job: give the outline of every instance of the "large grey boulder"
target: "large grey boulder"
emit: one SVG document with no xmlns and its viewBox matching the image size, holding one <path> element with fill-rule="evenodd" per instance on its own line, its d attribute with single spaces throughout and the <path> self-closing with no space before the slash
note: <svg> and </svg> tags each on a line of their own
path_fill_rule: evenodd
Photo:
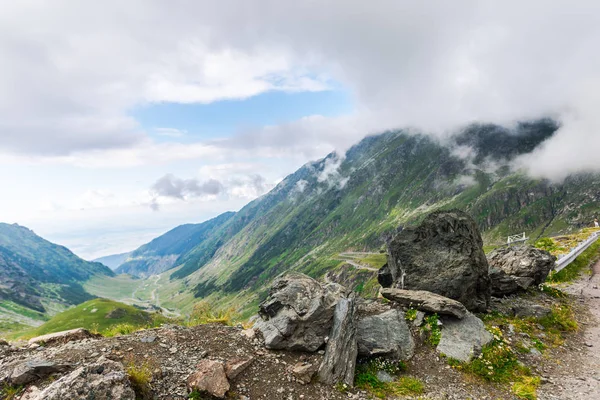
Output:
<svg viewBox="0 0 600 400">
<path fill-rule="evenodd" d="M 498 268 L 494 267 L 490 267 L 491 292 L 492 296 L 496 297 L 500 297 L 514 293 L 519 291 L 521 288 L 515 279 L 515 278 L 507 274 L 502 270 Z"/>
<path fill-rule="evenodd" d="M 435 212 L 427 216 L 419 227 L 402 229 L 388 244 L 388 263 L 379 271 L 378 280 L 383 287 L 416 290 L 426 290 L 459 301 L 469 310 L 478 311 L 485 311 L 489 303 L 491 291 L 487 260 L 483 251 L 483 242 L 475 221 L 467 213 L 457 210 Z"/>
<path fill-rule="evenodd" d="M 259 319 L 253 327 L 261 332 L 265 340 L 265 347 L 272 349 L 283 349 L 314 352 L 326 343 L 324 338 L 328 337 L 333 324 L 334 311 L 337 303 L 343 297 L 345 289 L 337 284 L 331 284 L 322 285 L 315 280 L 303 274 L 297 273 L 290 273 L 276 279 L 272 286 L 268 298 L 259 305 Z"/>
<path fill-rule="evenodd" d="M 555 266 L 556 258 L 546 251 L 525 245 L 526 246 L 519 246 L 500 248 L 493 251 L 487 256 L 490 267 L 490 276 L 492 283 L 492 295 L 497 297 L 514 293 L 518 291 L 525 290 L 532 286 L 539 285 L 545 281 L 549 273 Z"/>
<path fill-rule="evenodd" d="M 442 324 L 441 338 L 437 347 L 437 351 L 449 357 L 463 362 L 467 362 L 481 353 L 482 348 L 493 340 L 492 334 L 487 331 L 482 321 L 470 312 L 462 319 L 457 319 L 450 317 L 441 317 Z"/>
<path fill-rule="evenodd" d="M 100 357 L 96 363 L 78 368 L 69 374 L 55 381 L 42 391 L 34 396 L 31 400 L 62 400 L 66 399 L 75 400 L 86 400 L 90 399 L 99 400 L 112 400 L 116 399 L 125 400 L 135 400 L 136 397 L 122 364 L 109 360 L 104 357 Z"/>
<path fill-rule="evenodd" d="M 366 316 L 359 319 L 357 325 L 357 333 L 358 351 L 359 355 L 364 357 L 387 356 L 402 360 L 409 360 L 414 354 L 415 344 L 410 331 L 403 312 L 396 309 L 391 309 L 379 314 Z"/>
<path fill-rule="evenodd" d="M 468 312 L 464 305 L 457 301 L 428 291 L 420 290 L 406 290 L 391 288 L 383 288 L 380 292 L 383 297 L 391 301 L 423 311 L 445 315 L 450 315 L 459 318 L 463 318 Z"/>
<path fill-rule="evenodd" d="M 344 383 L 350 387 L 353 387 L 357 353 L 358 351 L 357 346 L 355 316 L 355 302 L 354 298 L 343 298 L 337 303 L 334 314 L 334 322 L 330 337 L 326 348 L 325 355 L 318 372 L 319 379 L 328 384 Z"/>
</svg>

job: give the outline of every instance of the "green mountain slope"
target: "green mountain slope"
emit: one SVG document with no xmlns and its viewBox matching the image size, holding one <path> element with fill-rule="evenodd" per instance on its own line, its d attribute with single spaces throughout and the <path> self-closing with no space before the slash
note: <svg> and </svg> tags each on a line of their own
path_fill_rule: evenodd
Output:
<svg viewBox="0 0 600 400">
<path fill-rule="evenodd" d="M 217 217 L 199 224 L 187 224 L 179 226 L 160 236 L 129 254 L 128 258 L 115 270 L 119 275 L 124 273 L 136 276 L 145 277 L 160 273 L 171 268 L 175 265 L 179 265 L 184 260 L 179 260 L 180 256 L 185 255 L 194 248 L 201 245 L 212 237 L 215 231 L 228 221 L 236 213 L 228 212 Z"/>
<path fill-rule="evenodd" d="M 100 263 L 88 262 L 78 257 L 63 246 L 57 245 L 43 239 L 25 227 L 0 223 L 0 321 L 16 321 L 29 324 L 43 316 L 59 311 L 70 305 L 83 302 L 93 297 L 82 288 L 82 283 L 95 276 L 113 276 L 114 274 L 110 269 Z"/>
<path fill-rule="evenodd" d="M 106 299 L 99 298 L 91 300 L 85 302 L 56 315 L 42 325 L 32 330 L 19 334 L 30 337 L 79 328 L 84 328 L 100 332 L 104 332 L 111 327 L 118 324 L 130 324 L 136 326 L 144 326 L 152 321 L 152 315 L 129 305 Z"/>
<path fill-rule="evenodd" d="M 416 223 L 428 212 L 442 208 L 462 208 L 475 217 L 488 244 L 505 240 L 505 235 L 526 231 L 531 238 L 577 228 L 593 220 L 593 216 L 600 211 L 600 178 L 596 175 L 582 175 L 571 177 L 561 184 L 532 179 L 510 168 L 512 159 L 520 155 L 529 153 L 554 133 L 558 126 L 551 121 L 544 120 L 520 125 L 510 129 L 489 125 L 474 125 L 442 144 L 426 136 L 403 132 L 391 132 L 366 138 L 348 151 L 343 158 L 335 154 L 306 165 L 282 181 L 275 189 L 244 207 L 199 245 L 179 257 L 168 284 L 159 289 L 160 300 L 167 306 L 186 307 L 191 303 L 189 292 L 191 287 L 195 296 L 218 300 L 223 306 L 244 304 L 247 308 L 264 293 L 265 285 L 279 273 L 292 269 L 319 276 L 339 266 L 340 262 L 336 254 L 343 251 L 378 250 L 399 226 Z"/>
</svg>

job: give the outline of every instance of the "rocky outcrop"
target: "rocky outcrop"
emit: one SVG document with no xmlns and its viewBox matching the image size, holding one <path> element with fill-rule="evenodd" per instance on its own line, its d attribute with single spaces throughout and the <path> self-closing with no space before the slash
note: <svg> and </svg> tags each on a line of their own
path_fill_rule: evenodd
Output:
<svg viewBox="0 0 600 400">
<path fill-rule="evenodd" d="M 498 297 L 514 293 L 521 290 L 525 290 L 532 286 L 539 285 L 545 281 L 550 271 L 554 268 L 556 259 L 548 251 L 537 249 L 531 246 L 517 246 L 496 249 L 488 255 L 488 260 L 490 267 L 490 275 L 492 286 L 492 295 Z"/>
<path fill-rule="evenodd" d="M 388 300 L 423 311 L 445 315 L 450 315 L 458 318 L 462 318 L 467 314 L 467 310 L 464 305 L 457 301 L 437 294 L 422 290 L 406 290 L 391 288 L 385 288 L 381 290 L 381 295 Z"/>
<path fill-rule="evenodd" d="M 357 335 L 358 351 L 359 355 L 365 357 L 386 356 L 390 356 L 396 359 L 407 360 L 413 356 L 415 348 L 415 344 L 402 311 L 394 309 L 391 309 L 379 314 L 366 316 L 359 319 L 357 325 Z"/>
<path fill-rule="evenodd" d="M 331 284 L 322 285 L 315 280 L 303 274 L 291 273 L 277 279 L 271 287 L 268 298 L 260 304 L 259 313 L 261 318 L 255 325 L 255 329 L 261 332 L 265 340 L 266 347 L 272 349 L 284 349 L 314 352 L 326 343 L 324 338 L 328 337 L 333 324 L 334 311 L 337 303 L 343 296 L 345 288 L 337 284 Z"/>
<path fill-rule="evenodd" d="M 53 333 L 36 337 L 29 340 L 29 344 L 42 344 L 46 345 L 61 344 L 73 341 L 83 340 L 83 339 L 100 337 L 100 335 L 93 334 L 87 330 L 82 328 L 79 328 L 71 330 Z"/>
<path fill-rule="evenodd" d="M 195 372 L 190 375 L 187 380 L 187 386 L 190 391 L 195 390 L 199 391 L 201 393 L 205 393 L 218 398 L 224 398 L 226 393 L 231 388 L 222 362 L 205 359 L 200 361 Z"/>
<path fill-rule="evenodd" d="M 94 400 L 111 400 L 115 399 L 128 400 L 135 400 L 136 396 L 131 386 L 127 375 L 124 370 L 122 364 L 101 357 L 96 363 L 83 367 L 78 368 L 69 374 L 60 378 L 38 394 L 31 398 L 34 400 L 62 400 L 66 399 L 79 400 L 86 400 L 90 399 L 92 394 Z"/>
<path fill-rule="evenodd" d="M 336 306 L 334 316 L 334 322 L 330 337 L 328 341 L 324 358 L 318 372 L 320 380 L 329 384 L 335 384 L 341 382 L 351 387 L 353 386 L 357 352 L 357 347 L 355 317 L 355 302 L 354 298 L 344 299 L 339 300 Z"/>
<path fill-rule="evenodd" d="M 467 362 L 480 354 L 482 347 L 489 343 L 493 340 L 493 336 L 486 330 L 482 321 L 471 313 L 468 313 L 463 319 L 457 319 L 450 317 L 442 317 L 441 319 L 443 326 L 441 333 L 441 338 L 437 347 L 437 351 L 449 357 L 463 362 Z"/>
<path fill-rule="evenodd" d="M 47 378 L 49 376 L 55 373 L 64 372 L 70 369 L 70 365 L 66 364 L 58 364 L 51 361 L 35 359 L 21 362 L 16 362 L 6 365 L 2 365 L 0 372 L 0 383 L 2 383 L 17 386 L 25 385 L 38 380 Z"/>
<path fill-rule="evenodd" d="M 435 212 L 426 217 L 422 224 L 415 228 L 407 228 L 398 233 L 388 244 L 388 263 L 379 271 L 378 280 L 383 287 L 416 290 L 426 290 L 459 301 L 469 310 L 478 311 L 485 311 L 489 303 L 491 289 L 488 273 L 488 263 L 482 248 L 483 242 L 475 221 L 467 214 L 458 210 Z"/>
</svg>

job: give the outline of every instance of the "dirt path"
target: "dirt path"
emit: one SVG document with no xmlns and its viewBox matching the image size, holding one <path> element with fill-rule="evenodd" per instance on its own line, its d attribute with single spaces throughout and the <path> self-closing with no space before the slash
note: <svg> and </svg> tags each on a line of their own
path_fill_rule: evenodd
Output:
<svg viewBox="0 0 600 400">
<path fill-rule="evenodd" d="M 593 268 L 593 275 L 590 279 L 584 278 L 563 290 L 579 298 L 579 301 L 589 309 L 591 317 L 582 328 L 584 329 L 584 345 L 579 358 L 580 365 L 566 365 L 561 376 L 552 376 L 550 384 L 542 385 L 539 395 L 539 399 L 556 399 L 585 400 L 600 399 L 600 260 Z"/>
</svg>

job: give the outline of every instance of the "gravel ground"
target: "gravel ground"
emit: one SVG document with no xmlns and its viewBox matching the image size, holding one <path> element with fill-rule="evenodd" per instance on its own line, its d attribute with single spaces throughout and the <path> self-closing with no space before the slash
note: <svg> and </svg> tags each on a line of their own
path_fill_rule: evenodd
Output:
<svg viewBox="0 0 600 400">
<path fill-rule="evenodd" d="M 569 357 L 565 357 L 568 363 L 561 363 L 564 368 L 556 368 L 550 377 L 551 381 L 540 388 L 539 395 L 539 400 L 552 399 L 587 400 L 600 399 L 600 260 L 593 268 L 593 274 L 591 278 L 583 278 L 571 285 L 565 286 L 563 290 L 578 298 L 579 303 L 583 306 L 584 312 L 578 316 L 583 329 L 583 334 L 579 343 L 584 346 L 572 346 L 572 350 L 578 350 L 571 353 Z"/>
</svg>

